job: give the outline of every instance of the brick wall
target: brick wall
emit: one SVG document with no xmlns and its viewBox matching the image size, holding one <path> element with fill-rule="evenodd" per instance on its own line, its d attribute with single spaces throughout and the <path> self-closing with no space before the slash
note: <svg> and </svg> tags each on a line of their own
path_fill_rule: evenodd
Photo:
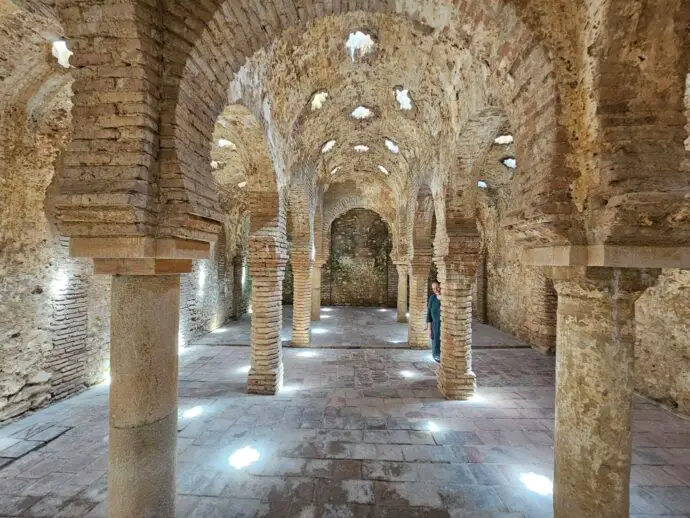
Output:
<svg viewBox="0 0 690 518">
<path fill-rule="evenodd" d="M 387 226 L 378 214 L 365 209 L 353 209 L 334 221 L 331 228 L 331 249 L 328 263 L 324 267 L 322 281 L 322 305 L 380 306 L 395 306 L 397 294 L 397 271 L 389 256 L 392 245 Z M 391 282 L 396 288 L 388 288 Z"/>
</svg>

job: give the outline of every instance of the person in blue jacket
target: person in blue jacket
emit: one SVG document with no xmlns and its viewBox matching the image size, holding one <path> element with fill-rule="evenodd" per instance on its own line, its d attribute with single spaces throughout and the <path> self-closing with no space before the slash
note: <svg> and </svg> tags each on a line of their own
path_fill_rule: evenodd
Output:
<svg viewBox="0 0 690 518">
<path fill-rule="evenodd" d="M 429 297 L 427 305 L 427 322 L 429 331 L 429 335 L 432 343 L 432 355 L 435 362 L 440 363 L 441 333 L 441 286 L 439 282 L 432 282 L 432 288 L 433 294 Z"/>
</svg>

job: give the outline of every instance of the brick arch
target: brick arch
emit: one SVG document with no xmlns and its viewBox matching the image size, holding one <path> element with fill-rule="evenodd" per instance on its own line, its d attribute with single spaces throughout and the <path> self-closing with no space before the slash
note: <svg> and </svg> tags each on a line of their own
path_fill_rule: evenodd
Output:
<svg viewBox="0 0 690 518">
<path fill-rule="evenodd" d="M 307 7 L 297 10 L 290 1 L 282 13 L 272 2 L 259 9 L 256 3 L 237 10 L 232 2 L 210 4 L 215 11 L 202 9 L 180 0 L 170 6 L 168 15 L 174 17 L 165 36 L 165 46 L 176 50 L 166 71 L 163 131 L 173 136 L 164 143 L 164 155 L 171 160 L 161 163 L 161 174 L 177 193 L 173 195 L 164 190 L 164 197 L 183 201 L 175 204 L 177 210 L 191 214 L 206 213 L 212 219 L 214 201 L 190 195 L 186 186 L 193 179 L 203 179 L 207 155 L 204 135 L 209 133 L 215 116 L 226 102 L 230 80 L 245 58 L 278 36 L 285 27 L 303 25 L 323 14 Z M 559 153 L 557 124 L 558 96 L 553 69 L 544 50 L 510 3 L 465 2 L 458 8 L 447 3 L 429 1 L 413 3 L 369 2 L 368 10 L 374 12 L 395 12 L 445 30 L 449 38 L 462 42 L 469 42 L 477 62 L 486 60 L 490 65 L 488 81 L 496 84 L 495 91 L 506 102 L 511 120 L 527 122 L 521 141 L 530 149 L 539 148 L 540 153 L 524 153 L 532 158 L 528 169 L 534 177 L 524 194 L 527 208 L 538 207 L 533 211 L 522 210 L 516 217 L 525 229 L 544 234 L 542 227 L 552 225 L 553 231 L 545 233 L 550 240 L 567 241 L 569 228 L 566 222 L 572 208 L 565 204 L 560 205 L 553 225 L 543 217 L 542 184 L 562 190 L 563 179 L 554 179 L 560 171 L 554 172 L 554 155 Z M 487 30 L 476 32 L 484 41 L 474 43 L 462 27 L 468 18 Z M 263 183 L 271 189 L 285 180 L 281 164 L 276 163 L 276 176 L 265 174 Z M 174 231 L 185 233 L 184 227 Z"/>
<path fill-rule="evenodd" d="M 393 246 L 391 253 L 392 257 L 396 257 L 397 251 L 397 238 L 399 230 L 395 225 L 395 215 L 388 211 L 382 210 L 381 206 L 373 201 L 361 196 L 347 196 L 349 197 L 339 198 L 337 202 L 327 207 L 324 211 L 322 220 L 323 224 L 322 228 L 324 259 L 330 254 L 330 237 L 331 227 L 334 221 L 349 211 L 355 209 L 365 209 L 374 212 L 380 216 L 386 224 L 391 235 Z"/>
</svg>

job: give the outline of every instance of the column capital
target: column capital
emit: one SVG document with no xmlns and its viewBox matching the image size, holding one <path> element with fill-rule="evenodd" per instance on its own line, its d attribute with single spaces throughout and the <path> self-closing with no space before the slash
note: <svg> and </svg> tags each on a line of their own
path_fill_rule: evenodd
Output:
<svg viewBox="0 0 690 518">
<path fill-rule="evenodd" d="M 404 261 L 406 262 L 394 262 L 395 265 L 399 276 L 407 276 L 409 273 L 410 266 L 409 266 L 408 262 Z"/>
<path fill-rule="evenodd" d="M 619 298 L 630 294 L 639 296 L 646 289 L 656 284 L 661 269 L 616 268 L 602 267 L 587 267 L 577 266 L 575 267 L 552 267 L 547 273 L 554 282 L 554 286 L 559 295 L 575 296 L 582 298 L 589 298 L 598 297 L 607 294 L 615 298 Z"/>
</svg>

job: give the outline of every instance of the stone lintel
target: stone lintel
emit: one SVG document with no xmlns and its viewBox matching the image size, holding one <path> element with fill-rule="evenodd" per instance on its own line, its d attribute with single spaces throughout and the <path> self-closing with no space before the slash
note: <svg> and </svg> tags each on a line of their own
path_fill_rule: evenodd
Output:
<svg viewBox="0 0 690 518">
<path fill-rule="evenodd" d="M 166 259 L 150 258 L 128 259 L 94 258 L 94 274 L 141 276 L 154 275 L 173 275 L 192 272 L 193 262 L 191 259 Z"/>
<path fill-rule="evenodd" d="M 156 238 L 148 236 L 126 236 L 124 237 L 75 237 L 70 240 L 70 256 L 75 257 L 88 257 L 98 259 L 113 259 L 117 258 L 128 259 L 210 259 L 210 244 L 206 242 L 176 238 Z"/>
<path fill-rule="evenodd" d="M 527 249 L 523 250 L 523 257 L 526 263 L 535 266 L 586 266 L 624 268 L 690 268 L 690 247 L 655 247 L 604 245 L 578 246 L 561 246 Z"/>
</svg>

